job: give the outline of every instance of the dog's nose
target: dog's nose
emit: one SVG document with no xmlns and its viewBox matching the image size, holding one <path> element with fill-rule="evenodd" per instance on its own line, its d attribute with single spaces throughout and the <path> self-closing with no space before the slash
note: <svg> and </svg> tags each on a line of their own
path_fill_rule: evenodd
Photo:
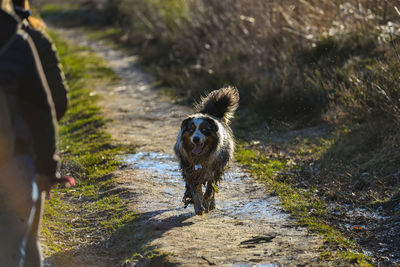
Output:
<svg viewBox="0 0 400 267">
<path fill-rule="evenodd" d="M 196 137 L 193 137 L 193 142 L 197 144 L 198 142 L 199 144 L 200 138 L 198 136 L 194 136 Z"/>
</svg>

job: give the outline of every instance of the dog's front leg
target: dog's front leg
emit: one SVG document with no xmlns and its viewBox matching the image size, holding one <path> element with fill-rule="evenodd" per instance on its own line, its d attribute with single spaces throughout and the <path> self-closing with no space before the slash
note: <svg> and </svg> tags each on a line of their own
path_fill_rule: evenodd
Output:
<svg viewBox="0 0 400 267">
<path fill-rule="evenodd" d="M 212 210 L 215 209 L 215 193 L 214 186 L 212 182 L 208 181 L 207 184 L 206 190 L 204 194 L 204 198 L 203 203 L 207 212 Z"/>
<path fill-rule="evenodd" d="M 186 183 L 185 187 L 185 191 L 184 196 L 182 200 L 182 201 L 184 204 L 184 208 L 186 208 L 189 204 L 193 204 L 192 190 L 191 192 L 189 185 Z"/>
<path fill-rule="evenodd" d="M 196 215 L 204 215 L 204 208 L 202 202 L 202 186 L 201 184 L 194 186 L 191 184 L 189 184 L 190 189 L 192 194 L 194 207 Z"/>
</svg>

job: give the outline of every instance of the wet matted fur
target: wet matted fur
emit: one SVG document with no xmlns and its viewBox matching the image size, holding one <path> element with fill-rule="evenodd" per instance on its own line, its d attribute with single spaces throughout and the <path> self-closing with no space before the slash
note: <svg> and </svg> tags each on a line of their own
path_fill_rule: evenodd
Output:
<svg viewBox="0 0 400 267">
<path fill-rule="evenodd" d="M 194 205 L 195 213 L 201 215 L 215 208 L 215 195 L 216 185 L 221 181 L 225 168 L 233 157 L 234 147 L 234 141 L 232 131 L 230 127 L 230 120 L 238 106 L 239 100 L 239 94 L 237 89 L 232 87 L 227 87 L 213 91 L 204 98 L 195 107 L 195 114 L 190 115 L 182 122 L 181 126 L 174 149 L 176 155 L 179 160 L 183 178 L 186 183 L 186 191 L 183 198 L 186 207 L 191 203 Z M 206 186 L 205 194 L 202 191 L 202 185 Z"/>
</svg>

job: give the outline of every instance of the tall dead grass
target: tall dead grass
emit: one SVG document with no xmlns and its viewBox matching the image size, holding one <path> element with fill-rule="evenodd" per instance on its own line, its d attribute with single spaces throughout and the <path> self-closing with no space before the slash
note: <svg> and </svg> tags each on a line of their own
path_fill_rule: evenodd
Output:
<svg viewBox="0 0 400 267">
<path fill-rule="evenodd" d="M 256 108 L 260 112 L 286 119 L 311 114 L 320 114 L 328 105 L 328 91 L 325 85 L 327 79 L 335 78 L 335 68 L 341 68 L 346 61 L 357 55 L 358 41 L 347 38 L 349 43 L 344 45 L 340 60 L 336 60 L 335 50 L 325 45 L 337 46 L 337 41 L 343 37 L 362 32 L 367 35 L 375 31 L 381 25 L 385 25 L 396 17 L 391 1 L 361 0 L 338 0 L 334 1 L 320 0 L 272 0 L 268 1 L 250 0 L 238 1 L 232 0 L 109 0 L 101 2 L 110 17 L 125 30 L 125 38 L 140 46 L 143 60 L 154 68 L 161 79 L 179 89 L 180 93 L 190 100 L 205 92 L 228 84 L 237 86 L 241 91 L 243 103 Z M 329 48 L 332 55 L 328 59 L 323 56 Z M 370 46 L 375 46 L 378 40 L 371 40 Z M 352 50 L 346 51 L 349 46 L 354 46 Z"/>
</svg>

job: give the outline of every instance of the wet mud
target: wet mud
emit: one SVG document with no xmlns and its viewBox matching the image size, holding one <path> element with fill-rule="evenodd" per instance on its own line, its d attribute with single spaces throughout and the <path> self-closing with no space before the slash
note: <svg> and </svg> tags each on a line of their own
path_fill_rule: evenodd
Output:
<svg viewBox="0 0 400 267">
<path fill-rule="evenodd" d="M 278 221 L 283 219 L 287 219 L 288 215 L 282 211 L 278 205 L 278 199 L 274 197 L 267 197 L 261 186 L 254 182 L 248 174 L 244 172 L 238 167 L 234 166 L 227 171 L 223 176 L 223 180 L 218 188 L 220 192 L 216 194 L 216 200 L 218 209 L 210 213 L 213 216 L 226 216 L 232 218 L 238 218 L 259 220 Z M 182 178 L 179 168 L 178 163 L 173 155 L 164 153 L 148 152 L 140 152 L 138 153 L 121 157 L 122 161 L 125 162 L 125 168 L 158 174 L 154 178 L 159 186 L 166 186 L 163 192 L 163 198 L 168 201 L 170 207 L 182 207 L 181 197 L 185 189 L 185 184 Z M 191 204 L 185 211 L 190 212 L 194 211 Z M 247 193 L 251 197 L 242 199 Z M 147 206 L 144 211 L 151 209 L 151 206 Z"/>
</svg>

